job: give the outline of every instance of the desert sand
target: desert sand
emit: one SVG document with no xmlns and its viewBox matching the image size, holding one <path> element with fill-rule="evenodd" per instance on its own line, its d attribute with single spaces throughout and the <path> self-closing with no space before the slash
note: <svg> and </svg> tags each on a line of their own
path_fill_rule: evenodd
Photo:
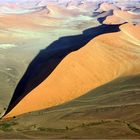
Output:
<svg viewBox="0 0 140 140">
<path fill-rule="evenodd" d="M 139 37 L 140 26 L 138 25 L 135 26 L 130 24 L 125 24 L 120 27 L 121 31 L 116 33 L 112 33 L 106 34 L 99 36 L 92 40 L 85 46 L 79 50 L 70 54 L 64 58 L 62 62 L 58 65 L 48 78 L 44 81 L 32 91 L 23 98 L 4 118 L 16 116 L 25 113 L 38 110 L 47 108 L 61 104 L 83 95 L 92 89 L 98 87 L 115 79 L 119 77 L 133 75 L 140 73 L 140 61 L 139 63 L 140 55 L 139 53 L 140 49 L 139 42 Z M 129 25 L 129 29 L 131 30 L 127 30 Z"/>
<path fill-rule="evenodd" d="M 58 10 L 55 14 L 51 13 L 51 6 L 48 10 L 47 4 L 44 0 L 44 4 L 33 1 L 28 2 L 25 0 L 22 1 L 12 2 L 12 3 L 4 1 L 0 1 L 0 59 L 0 69 L 1 67 L 0 76 L 0 81 L 1 79 L 0 88 L 1 93 L 0 96 L 1 101 L 0 108 L 0 112 L 1 112 L 0 116 L 2 116 L 5 111 L 5 108 L 7 108 L 16 87 L 18 83 L 26 71 L 27 68 L 39 51 L 45 48 L 60 37 L 65 36 L 72 35 L 76 35 L 80 34 L 83 30 L 92 26 L 96 26 L 98 24 L 93 21 L 91 17 L 87 15 L 82 17 L 80 15 L 75 19 L 70 12 L 71 11 L 73 12 L 73 10 L 68 10 L 64 7 L 57 3 Z M 66 16 L 60 15 L 68 12 L 70 16 Z M 61 12 L 64 8 L 66 12 Z M 74 8 L 77 10 L 77 7 Z"/>
<path fill-rule="evenodd" d="M 0 0 L 0 92 L 0 139 L 53 139 L 136 139 L 140 138 L 140 70 L 140 0 L 133 1 L 133 0 L 76 0 L 7 0 Z"/>
<path fill-rule="evenodd" d="M 136 14 L 132 12 L 119 10 L 120 9 L 116 10 L 114 8 L 113 13 L 113 15 L 107 16 L 103 23 L 106 24 L 121 24 L 126 22 L 131 23 L 139 23 L 140 15 L 138 14 Z"/>
<path fill-rule="evenodd" d="M 115 5 L 107 3 L 103 3 L 99 6 L 101 7 L 97 10 L 102 11 L 116 10 L 118 9 Z"/>
</svg>

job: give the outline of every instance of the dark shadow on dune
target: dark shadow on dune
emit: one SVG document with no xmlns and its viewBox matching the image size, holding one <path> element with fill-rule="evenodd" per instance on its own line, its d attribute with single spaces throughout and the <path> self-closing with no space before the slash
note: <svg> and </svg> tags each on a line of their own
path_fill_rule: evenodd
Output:
<svg viewBox="0 0 140 140">
<path fill-rule="evenodd" d="M 46 48 L 40 51 L 38 55 L 34 58 L 28 67 L 28 69 L 27 70 L 18 84 L 16 89 L 13 95 L 12 99 L 6 112 L 6 114 L 25 96 L 32 90 L 36 87 L 52 73 L 52 72 L 63 59 L 65 57 L 70 53 L 79 49 L 88 43 L 90 40 L 99 35 L 106 33 L 116 32 L 119 31 L 119 25 L 101 25 L 96 27 L 87 29 L 88 30 L 84 30 L 82 34 L 78 35 L 62 37 L 55 41 Z"/>
<path fill-rule="evenodd" d="M 104 13 L 103 16 L 101 16 L 97 19 L 100 24 L 104 24 L 103 23 L 106 19 L 108 16 L 112 16 L 113 14 L 113 10 L 110 10 L 106 12 L 102 12 Z"/>
<path fill-rule="evenodd" d="M 97 19 L 99 23 L 103 24 L 102 23 L 106 20 L 106 17 L 101 17 Z"/>
</svg>

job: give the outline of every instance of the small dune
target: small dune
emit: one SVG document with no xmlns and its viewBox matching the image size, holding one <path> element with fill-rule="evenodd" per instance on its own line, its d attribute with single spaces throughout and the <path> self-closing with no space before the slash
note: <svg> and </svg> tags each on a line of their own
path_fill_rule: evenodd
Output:
<svg viewBox="0 0 140 140">
<path fill-rule="evenodd" d="M 140 22 L 140 14 L 137 14 L 133 12 L 128 11 L 124 11 L 117 9 L 119 10 L 113 10 L 113 15 L 107 16 L 103 22 L 105 24 L 121 24 L 126 22 L 131 23 L 139 24 Z"/>
<path fill-rule="evenodd" d="M 114 15 L 110 16 L 107 16 L 105 20 L 102 22 L 105 24 L 121 24 L 125 22 L 124 19 L 122 19 Z"/>
<path fill-rule="evenodd" d="M 47 6 L 49 10 L 50 11 L 49 16 L 61 17 L 66 16 L 78 16 L 80 13 L 76 10 L 72 9 L 72 10 L 64 8 L 54 4 L 48 4 Z"/>
<path fill-rule="evenodd" d="M 107 3 L 102 3 L 100 6 L 99 11 L 103 11 L 116 10 L 118 9 L 115 5 Z"/>
</svg>

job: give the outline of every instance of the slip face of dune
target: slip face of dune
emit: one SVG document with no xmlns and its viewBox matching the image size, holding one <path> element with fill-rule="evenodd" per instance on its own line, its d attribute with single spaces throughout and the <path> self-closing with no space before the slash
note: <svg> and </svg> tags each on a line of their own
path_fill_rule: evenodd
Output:
<svg viewBox="0 0 140 140">
<path fill-rule="evenodd" d="M 7 118 L 19 115 L 25 113 L 38 110 L 47 108 L 61 104 L 67 102 L 84 94 L 91 90 L 104 84 L 114 79 L 122 76 L 133 75 L 140 73 L 140 45 L 133 40 L 137 39 L 140 44 L 139 36 L 140 37 L 139 31 L 140 27 L 132 25 L 126 24 L 119 27 L 122 31 L 115 33 L 111 33 L 102 35 L 97 37 L 91 41 L 85 46 L 81 49 L 66 56 L 63 60 L 55 69 L 47 79 L 43 81 L 40 85 L 33 90 L 20 101 L 4 118 Z M 130 25 L 130 31 L 125 29 Z"/>
</svg>

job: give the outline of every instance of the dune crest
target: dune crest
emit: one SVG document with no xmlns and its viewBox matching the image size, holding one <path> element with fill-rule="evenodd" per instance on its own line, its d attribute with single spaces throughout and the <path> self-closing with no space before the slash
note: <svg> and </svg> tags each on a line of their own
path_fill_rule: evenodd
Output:
<svg viewBox="0 0 140 140">
<path fill-rule="evenodd" d="M 140 34 L 139 26 L 140 25 L 136 26 L 128 24 L 124 24 L 119 28 L 123 31 L 101 35 L 93 39 L 89 43 L 79 50 L 70 54 L 64 58 L 62 62 L 58 65 L 48 78 L 45 80 L 21 100 L 4 118 L 7 118 L 19 115 L 25 113 L 42 109 L 44 109 L 64 103 L 69 101 L 82 95 L 86 93 L 92 89 L 100 86 L 114 79 L 122 76 L 133 75 L 140 73 L 140 61 L 139 63 L 140 55 L 140 45 L 136 44 L 131 40 L 133 40 L 132 36 L 137 39 L 139 39 L 139 32 Z M 130 26 L 130 31 L 127 31 L 127 26 Z M 130 35 L 126 35 L 126 31 Z"/>
<path fill-rule="evenodd" d="M 119 8 L 114 5 L 109 3 L 102 3 L 100 6 L 99 11 L 104 11 L 115 10 L 116 9 L 117 10 Z"/>
<path fill-rule="evenodd" d="M 140 22 L 140 15 L 138 14 L 136 14 L 132 12 L 119 10 L 120 9 L 115 10 L 117 9 L 113 9 L 113 15 L 107 16 L 105 20 L 102 22 L 105 24 L 121 24 L 126 22 L 131 23 L 136 23 L 136 24 Z"/>
<path fill-rule="evenodd" d="M 140 46 L 140 24 L 135 25 L 131 24 L 126 24 L 124 25 L 123 25 L 120 27 L 121 31 L 130 37 L 134 39 L 134 42 L 132 43 L 139 43 Z"/>
</svg>

